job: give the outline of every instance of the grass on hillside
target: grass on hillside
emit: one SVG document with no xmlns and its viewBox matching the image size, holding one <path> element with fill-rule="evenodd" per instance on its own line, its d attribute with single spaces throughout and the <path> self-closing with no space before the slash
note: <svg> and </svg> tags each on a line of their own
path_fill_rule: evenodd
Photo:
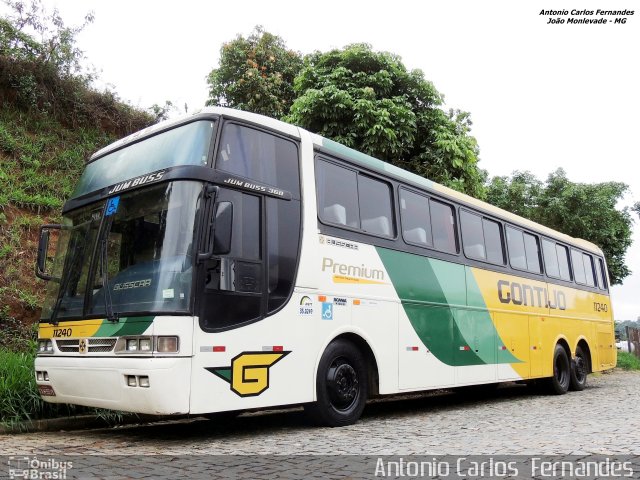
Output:
<svg viewBox="0 0 640 480">
<path fill-rule="evenodd" d="M 0 202 L 0 315 L 0 331 L 5 332 L 8 323 L 14 320 L 30 325 L 37 320 L 44 297 L 45 283 L 36 278 L 34 272 L 38 230 L 40 224 L 59 222 L 61 207 L 72 192 L 90 154 L 114 140 L 114 136 L 94 127 L 80 128 L 68 128 L 50 116 L 31 112 L 24 112 L 4 105 L 0 110 Z"/>
<path fill-rule="evenodd" d="M 640 370 L 640 359 L 631 353 L 618 351 L 617 366 L 625 370 Z"/>
</svg>

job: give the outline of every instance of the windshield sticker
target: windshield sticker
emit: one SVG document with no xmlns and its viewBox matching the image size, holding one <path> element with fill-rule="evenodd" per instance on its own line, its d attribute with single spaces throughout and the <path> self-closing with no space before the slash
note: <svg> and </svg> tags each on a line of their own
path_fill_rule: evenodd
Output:
<svg viewBox="0 0 640 480">
<path fill-rule="evenodd" d="M 108 200 L 105 213 L 105 216 L 110 216 L 116 213 L 117 212 L 120 198 L 121 197 L 117 196 Z"/>
<path fill-rule="evenodd" d="M 174 297 L 174 289 L 163 289 L 162 293 L 163 299 L 173 299 Z"/>
</svg>

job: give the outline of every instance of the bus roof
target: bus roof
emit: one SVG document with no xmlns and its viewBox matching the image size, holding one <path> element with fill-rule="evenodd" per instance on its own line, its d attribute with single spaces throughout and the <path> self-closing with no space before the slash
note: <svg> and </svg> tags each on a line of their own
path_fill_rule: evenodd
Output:
<svg viewBox="0 0 640 480">
<path fill-rule="evenodd" d="M 316 134 L 309 132 L 314 145 L 325 151 L 336 155 L 354 164 L 370 170 L 436 193 L 495 216 L 519 226 L 530 229 L 538 233 L 603 256 L 601 249 L 591 242 L 564 234 L 465 194 L 459 192 L 415 174 Z M 94 153 L 87 162 L 90 162 L 111 152 L 141 139 L 182 124 L 202 118 L 210 118 L 218 115 L 264 126 L 295 138 L 300 138 L 300 131 L 307 131 L 299 127 L 265 116 L 249 112 L 223 107 L 205 107 L 196 113 L 161 122 L 134 133 L 115 142 Z"/>
</svg>

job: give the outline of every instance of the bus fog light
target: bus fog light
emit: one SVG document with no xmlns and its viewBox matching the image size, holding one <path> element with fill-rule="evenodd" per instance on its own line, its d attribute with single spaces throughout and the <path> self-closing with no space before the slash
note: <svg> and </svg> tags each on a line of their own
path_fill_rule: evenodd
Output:
<svg viewBox="0 0 640 480">
<path fill-rule="evenodd" d="M 39 371 L 37 371 L 36 374 L 37 381 L 43 381 L 44 379 L 43 372 Z"/>
<path fill-rule="evenodd" d="M 142 376 L 138 377 L 138 382 L 140 387 L 147 388 L 150 386 L 149 377 L 147 376 Z"/>
<path fill-rule="evenodd" d="M 162 353 L 178 353 L 178 337 L 174 336 L 159 336 L 157 339 L 157 352 Z"/>
<path fill-rule="evenodd" d="M 126 350 L 129 351 L 137 351 L 138 349 L 138 340 L 136 339 L 127 339 L 126 344 Z"/>
<path fill-rule="evenodd" d="M 41 373 L 43 373 L 43 380 L 45 381 L 49 381 L 49 377 L 48 372 L 45 371 Z"/>
<path fill-rule="evenodd" d="M 131 387 L 136 387 L 137 385 L 136 377 L 133 375 L 128 375 L 127 378 L 127 385 Z"/>
<path fill-rule="evenodd" d="M 152 343 L 150 338 L 141 338 L 139 341 L 139 347 L 140 351 L 151 351 L 152 347 Z"/>
</svg>

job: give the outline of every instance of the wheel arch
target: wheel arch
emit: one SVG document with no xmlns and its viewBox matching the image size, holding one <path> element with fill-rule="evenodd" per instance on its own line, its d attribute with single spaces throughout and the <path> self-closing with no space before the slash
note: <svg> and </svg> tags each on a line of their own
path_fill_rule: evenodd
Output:
<svg viewBox="0 0 640 480">
<path fill-rule="evenodd" d="M 555 349 L 555 345 L 559 345 L 563 347 L 570 362 L 573 357 L 572 353 L 568 340 L 563 336 L 561 336 L 557 338 L 554 346 L 554 351 Z"/>
<path fill-rule="evenodd" d="M 318 374 L 318 370 L 321 358 L 328 346 L 333 342 L 340 339 L 346 340 L 353 344 L 361 352 L 364 357 L 367 368 L 369 392 L 370 397 L 378 395 L 379 389 L 379 376 L 378 361 L 370 342 L 361 332 L 350 330 L 337 332 L 325 343 L 319 351 L 315 362 L 314 373 L 314 384 Z M 317 393 L 314 386 L 314 390 L 313 399 L 317 400 Z"/>
</svg>

